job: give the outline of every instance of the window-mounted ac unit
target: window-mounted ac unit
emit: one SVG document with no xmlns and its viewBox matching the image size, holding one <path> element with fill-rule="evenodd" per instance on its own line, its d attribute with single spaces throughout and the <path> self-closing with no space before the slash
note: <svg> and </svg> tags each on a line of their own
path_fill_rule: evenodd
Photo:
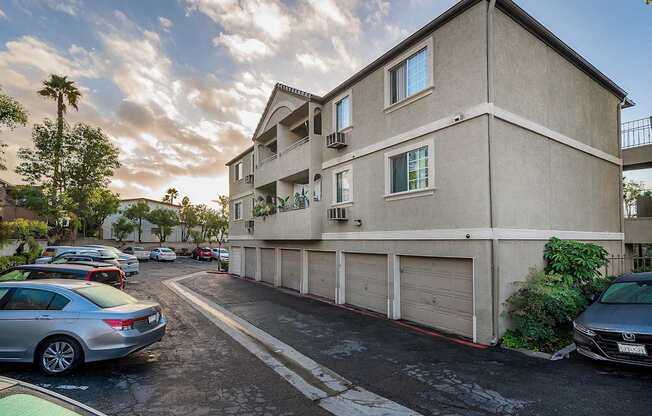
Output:
<svg viewBox="0 0 652 416">
<path fill-rule="evenodd" d="M 254 175 L 252 174 L 250 174 L 245 176 L 245 183 L 249 184 L 253 184 L 254 182 Z"/>
<path fill-rule="evenodd" d="M 329 220 L 342 221 L 346 221 L 347 217 L 346 208 L 339 208 L 335 207 L 337 208 L 329 208 L 327 211 L 328 218 Z"/>
<path fill-rule="evenodd" d="M 331 134 L 327 135 L 326 140 L 326 144 L 328 148 L 341 148 L 346 146 L 346 134 L 341 132 L 336 132 Z"/>
<path fill-rule="evenodd" d="M 247 220 L 245 223 L 246 228 L 250 231 L 252 231 L 254 228 L 254 220 Z"/>
</svg>

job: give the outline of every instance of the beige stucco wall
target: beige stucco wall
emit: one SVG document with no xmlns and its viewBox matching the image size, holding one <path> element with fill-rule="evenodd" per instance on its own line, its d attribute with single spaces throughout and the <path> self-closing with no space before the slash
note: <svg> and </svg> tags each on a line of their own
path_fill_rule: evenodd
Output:
<svg viewBox="0 0 652 416">
<path fill-rule="evenodd" d="M 498 106 L 615 156 L 619 154 L 618 119 L 618 98 L 608 91 L 586 74 L 502 12 L 496 9 L 495 24 L 495 102 Z"/>
<path fill-rule="evenodd" d="M 233 162 L 229 167 L 229 195 L 231 196 L 238 195 L 253 189 L 253 184 L 249 184 L 245 182 L 244 178 L 248 175 L 253 173 L 253 152 L 250 152 L 238 160 Z M 235 179 L 235 167 L 241 160 L 243 164 L 243 178 L 237 181 Z"/>
<path fill-rule="evenodd" d="M 493 201 L 495 205 L 494 227 L 507 228 L 568 230 L 577 231 L 620 232 L 620 193 L 619 188 L 620 174 L 618 165 L 585 153 L 529 131 L 496 119 L 492 144 Z"/>
</svg>

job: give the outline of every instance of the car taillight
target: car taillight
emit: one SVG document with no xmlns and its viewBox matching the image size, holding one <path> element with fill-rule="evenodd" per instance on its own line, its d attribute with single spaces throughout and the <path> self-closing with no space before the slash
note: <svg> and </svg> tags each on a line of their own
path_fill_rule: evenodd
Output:
<svg viewBox="0 0 652 416">
<path fill-rule="evenodd" d="M 87 281 L 91 281 L 92 279 L 93 272 L 88 272 L 86 275 L 85 280 Z"/>
<path fill-rule="evenodd" d="M 116 330 L 124 331 L 134 329 L 135 322 L 142 320 L 146 320 L 148 317 L 141 317 L 143 318 L 127 319 L 104 319 L 103 321 L 112 328 Z"/>
<path fill-rule="evenodd" d="M 126 278 L 126 274 L 121 270 L 120 271 L 120 289 L 124 289 L 125 285 Z"/>
</svg>

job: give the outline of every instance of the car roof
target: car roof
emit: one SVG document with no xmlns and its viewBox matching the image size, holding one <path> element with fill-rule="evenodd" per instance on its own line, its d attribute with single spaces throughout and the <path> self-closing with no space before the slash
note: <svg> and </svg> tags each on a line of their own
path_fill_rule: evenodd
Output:
<svg viewBox="0 0 652 416">
<path fill-rule="evenodd" d="M 34 288 L 41 288 L 43 289 L 51 287 L 59 287 L 74 290 L 82 287 L 95 286 L 100 286 L 102 283 L 90 281 L 70 279 L 41 279 L 37 280 L 17 281 L 0 282 L 0 285 L 5 286 L 25 287 Z"/>
<path fill-rule="evenodd" d="M 640 273 L 626 273 L 617 278 L 614 282 L 648 282 L 652 283 L 652 272 L 642 272 Z"/>
<path fill-rule="evenodd" d="M 61 263 L 63 264 L 36 264 L 22 265 L 14 267 L 13 269 L 34 270 L 41 270 L 64 271 L 87 271 L 98 268 L 90 264 Z M 105 264 L 103 263 L 97 263 L 100 264 Z"/>
</svg>

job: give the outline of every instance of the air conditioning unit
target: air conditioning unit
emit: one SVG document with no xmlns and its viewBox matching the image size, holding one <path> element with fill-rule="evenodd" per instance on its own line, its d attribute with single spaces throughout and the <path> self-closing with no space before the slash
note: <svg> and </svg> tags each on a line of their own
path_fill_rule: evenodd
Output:
<svg viewBox="0 0 652 416">
<path fill-rule="evenodd" d="M 254 175 L 252 174 L 250 174 L 245 176 L 245 183 L 249 184 L 253 184 L 254 182 Z"/>
<path fill-rule="evenodd" d="M 245 223 L 245 225 L 248 230 L 248 231 L 252 231 L 254 228 L 254 220 L 247 220 Z"/>
<path fill-rule="evenodd" d="M 339 208 L 335 207 L 337 208 L 329 208 L 327 211 L 328 218 L 329 220 L 342 221 L 346 221 L 347 217 L 346 208 Z"/>
<path fill-rule="evenodd" d="M 331 134 L 327 135 L 326 140 L 326 144 L 328 148 L 337 148 L 335 149 L 341 148 L 346 146 L 346 134 L 341 132 L 336 132 Z"/>
</svg>

